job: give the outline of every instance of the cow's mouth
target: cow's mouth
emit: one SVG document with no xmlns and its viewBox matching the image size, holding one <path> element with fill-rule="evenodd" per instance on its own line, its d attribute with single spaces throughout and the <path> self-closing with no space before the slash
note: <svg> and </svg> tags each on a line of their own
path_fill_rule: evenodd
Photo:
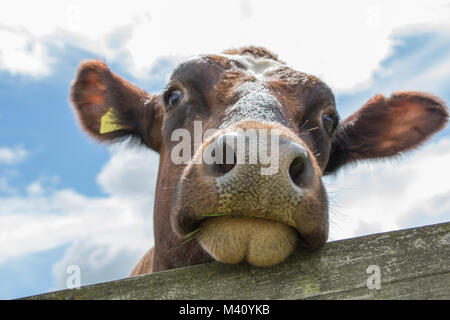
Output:
<svg viewBox="0 0 450 320">
<path fill-rule="evenodd" d="M 296 228 L 284 223 L 272 220 L 256 217 L 211 215 L 211 216 L 201 221 L 194 234 L 197 233 L 196 238 L 204 249 L 216 260 L 226 263 L 239 263 L 245 261 L 255 266 L 268 266 L 275 265 L 285 260 L 294 250 L 298 246 L 305 246 L 305 242 Z"/>
</svg>

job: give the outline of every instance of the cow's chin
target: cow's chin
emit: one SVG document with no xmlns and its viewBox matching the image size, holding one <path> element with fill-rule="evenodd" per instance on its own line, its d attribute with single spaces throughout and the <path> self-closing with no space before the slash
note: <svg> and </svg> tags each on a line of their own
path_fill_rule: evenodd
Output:
<svg viewBox="0 0 450 320">
<path fill-rule="evenodd" d="M 205 220 L 202 224 L 202 229 L 198 237 L 201 246 L 215 259 L 222 262 L 233 264 L 246 261 L 252 265 L 262 267 L 275 265 L 283 261 L 294 251 L 298 237 L 297 231 L 291 226 L 275 221 L 256 218 L 236 217 L 218 217 Z"/>
</svg>

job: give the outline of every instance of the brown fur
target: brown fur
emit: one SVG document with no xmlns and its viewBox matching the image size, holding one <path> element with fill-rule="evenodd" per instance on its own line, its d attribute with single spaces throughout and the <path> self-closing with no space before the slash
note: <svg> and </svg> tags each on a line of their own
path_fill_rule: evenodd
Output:
<svg viewBox="0 0 450 320">
<path fill-rule="evenodd" d="M 152 270 L 154 249 L 153 246 L 143 257 L 139 262 L 134 268 L 130 274 L 130 276 L 135 276 L 137 275 L 149 273 L 149 270 Z"/>
</svg>

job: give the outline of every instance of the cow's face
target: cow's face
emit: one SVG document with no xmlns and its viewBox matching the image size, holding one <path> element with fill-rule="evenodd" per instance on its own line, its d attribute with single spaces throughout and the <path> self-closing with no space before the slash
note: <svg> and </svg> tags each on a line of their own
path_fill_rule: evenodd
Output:
<svg viewBox="0 0 450 320">
<path fill-rule="evenodd" d="M 258 266 L 269 266 L 283 261 L 299 245 L 318 250 L 326 242 L 328 233 L 328 201 L 321 179 L 324 174 L 331 173 L 346 163 L 359 160 L 392 156 L 417 146 L 435 132 L 442 128 L 448 116 L 444 103 L 429 94 L 413 92 L 395 93 L 389 100 L 380 95 L 374 97 L 357 112 L 340 124 L 334 97 L 329 87 L 315 77 L 291 69 L 266 50 L 259 48 L 245 48 L 216 55 L 203 55 L 184 62 L 176 68 L 162 94 L 151 96 L 114 75 L 101 62 L 88 62 L 81 66 L 78 77 L 73 86 L 72 99 L 84 128 L 97 139 L 110 140 L 131 134 L 138 137 L 149 147 L 160 152 L 161 158 L 155 219 L 155 244 L 164 247 L 164 255 L 169 256 L 172 249 L 178 250 L 182 244 L 196 242 L 210 256 L 217 260 L 230 263 L 245 261 Z M 178 240 L 169 239 L 172 233 Z"/>
</svg>

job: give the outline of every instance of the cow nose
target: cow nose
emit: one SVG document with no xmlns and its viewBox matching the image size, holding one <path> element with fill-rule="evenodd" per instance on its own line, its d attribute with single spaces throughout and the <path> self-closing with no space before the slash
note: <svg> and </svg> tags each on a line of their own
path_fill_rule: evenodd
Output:
<svg viewBox="0 0 450 320">
<path fill-rule="evenodd" d="M 310 154 L 302 144 L 281 134 L 277 135 L 255 135 L 232 131 L 221 135 L 209 142 L 215 161 L 199 166 L 204 169 L 198 174 L 203 174 L 209 178 L 205 179 L 214 183 L 218 202 L 216 210 L 222 214 L 241 215 L 276 220 L 297 228 L 295 214 L 298 205 L 314 187 L 314 167 Z"/>
<path fill-rule="evenodd" d="M 290 190 L 289 193 L 301 193 L 301 189 L 307 187 L 312 175 L 311 163 L 307 150 L 299 143 L 282 135 L 248 135 L 236 132 L 228 132 L 217 137 L 212 143 L 214 162 L 209 171 L 214 173 L 216 177 L 216 185 L 220 190 L 225 186 L 247 186 L 248 190 L 256 192 L 262 197 L 268 193 L 272 193 L 282 187 Z"/>
</svg>

